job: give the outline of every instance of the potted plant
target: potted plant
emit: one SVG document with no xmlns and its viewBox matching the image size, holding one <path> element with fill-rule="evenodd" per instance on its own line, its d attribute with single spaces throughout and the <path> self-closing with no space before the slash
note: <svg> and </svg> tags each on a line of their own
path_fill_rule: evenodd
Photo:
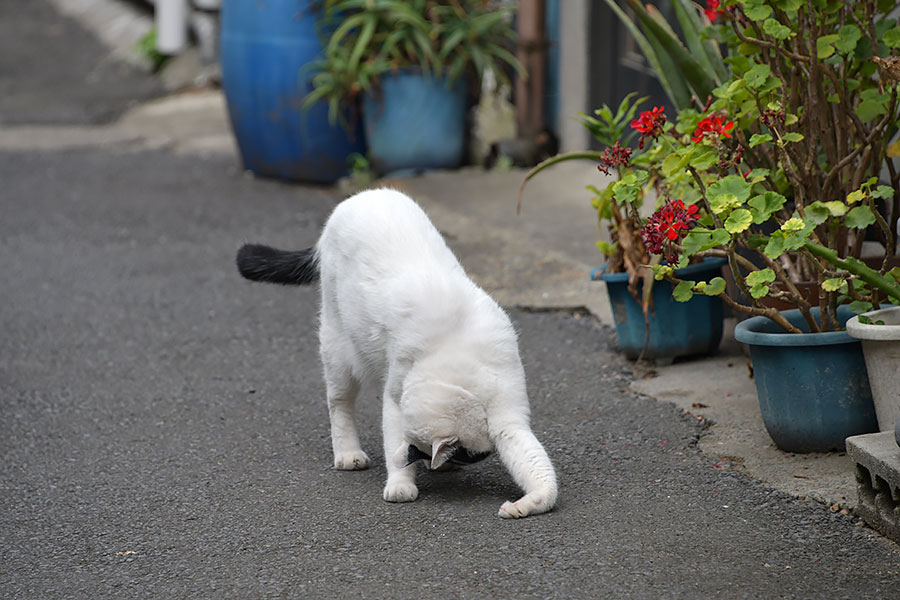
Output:
<svg viewBox="0 0 900 600">
<path fill-rule="evenodd" d="M 221 55 L 222 84 L 231 124 L 244 167 L 261 176 L 318 183 L 332 183 L 347 173 L 347 156 L 365 149 L 360 128 L 348 131 L 330 123 L 327 118 L 328 106 L 322 102 L 309 104 L 307 111 L 301 109 L 303 99 L 311 89 L 309 66 L 323 57 L 319 34 L 322 14 L 314 0 L 271 0 L 265 3 L 223 0 L 222 12 Z"/>
<path fill-rule="evenodd" d="M 589 160 L 599 163 L 598 170 L 609 176 L 611 169 L 617 180 L 602 188 L 590 185 L 588 189 L 593 195 L 592 203 L 598 214 L 598 227 L 607 234 L 596 244 L 607 260 L 603 266 L 592 270 L 590 279 L 604 281 L 611 304 L 619 349 L 630 359 L 647 359 L 663 365 L 678 357 L 714 352 L 721 341 L 723 330 L 723 312 L 721 299 L 709 296 L 699 296 L 688 302 L 675 302 L 672 297 L 672 286 L 666 282 L 656 283 L 649 267 L 669 257 L 647 246 L 641 232 L 644 222 L 641 211 L 645 195 L 640 184 L 644 174 L 632 168 L 632 149 L 629 145 L 639 133 L 641 149 L 646 139 L 662 132 L 661 108 L 645 111 L 636 119 L 637 111 L 646 98 L 639 98 L 633 93 L 625 97 L 615 110 L 605 105 L 594 112 L 594 116 L 580 115 L 582 123 L 600 143 L 608 147 L 603 151 L 570 152 L 552 157 L 540 163 L 527 173 L 520 191 L 520 209 L 522 193 L 529 180 L 542 171 L 561 162 L 572 160 Z M 719 275 L 725 259 L 717 257 L 701 259 L 679 271 L 681 275 L 708 279 Z"/>
<path fill-rule="evenodd" d="M 646 265 L 656 279 L 672 282 L 674 299 L 685 301 L 698 295 L 718 297 L 735 311 L 754 316 L 738 325 L 736 338 L 749 342 L 764 421 L 775 442 L 786 450 L 805 451 L 841 448 L 845 437 L 874 429 L 874 412 L 858 343 L 841 330 L 852 312 L 863 312 L 886 300 L 900 301 L 900 270 L 891 268 L 900 203 L 900 177 L 890 158 L 900 110 L 897 91 L 900 32 L 885 3 L 782 0 L 708 1 L 700 28 L 681 18 L 684 44 L 666 23 L 635 0 L 626 0 L 635 20 L 620 14 L 644 38 L 643 49 L 671 62 L 663 76 L 689 82 L 691 100 L 669 111 L 659 107 L 638 116 L 643 144 L 632 156 L 610 147 L 608 157 L 627 173 L 601 191 L 627 203 L 655 191 L 661 207 L 639 227 L 647 248 L 668 258 L 668 264 Z M 737 293 L 729 294 L 724 277 L 702 280 L 680 277 L 677 271 L 699 257 L 726 258 Z M 689 47 L 712 40 L 726 46 L 727 79 L 701 63 Z M 849 354 L 818 352 L 801 345 L 805 334 L 849 346 Z M 795 375 L 801 367 L 786 367 L 788 348 L 797 348 L 809 359 L 802 368 L 822 368 L 803 382 Z M 880 244 L 881 252 L 872 268 L 859 258 L 867 236 Z M 798 284 L 811 279 L 817 286 L 813 296 L 803 292 Z M 783 313 L 771 299 L 795 308 Z M 837 371 L 849 373 L 850 381 L 839 381 Z M 787 388 L 769 389 L 778 381 L 790 383 Z M 825 407 L 810 401 L 832 398 Z"/>
<path fill-rule="evenodd" d="M 877 418 L 880 431 L 889 431 L 895 428 L 900 421 L 900 348 L 900 305 L 864 313 L 850 319 L 847 323 L 847 333 L 857 339 L 861 340 Z"/>
<path fill-rule="evenodd" d="M 633 184 L 642 188 L 649 182 L 662 197 L 696 208 L 696 219 L 676 219 L 679 229 L 662 231 L 649 220 L 642 231 L 651 243 L 673 254 L 672 264 L 653 267 L 655 277 L 673 282 L 675 299 L 689 299 L 695 294 L 716 295 L 735 310 L 756 316 L 738 324 L 735 336 L 750 345 L 763 417 L 771 436 L 782 449 L 804 451 L 843 448 L 843 438 L 873 428 L 871 399 L 857 343 L 842 330 L 848 318 L 887 299 L 900 300 L 900 270 L 891 268 L 900 202 L 900 176 L 893 165 L 889 143 L 897 131 L 898 109 L 896 48 L 900 47 L 900 29 L 883 4 L 863 3 L 745 0 L 724 4 L 707 2 L 705 35 L 727 46 L 730 77 L 665 124 L 635 168 L 645 172 Z M 728 295 L 724 279 L 700 282 L 678 277 L 674 270 L 696 256 L 726 257 L 738 295 Z M 859 258 L 867 236 L 879 242 L 882 252 L 872 268 Z M 635 3 L 628 0 L 640 22 L 661 39 L 666 36 Z M 788 367 L 790 348 L 800 348 L 801 365 Z M 802 293 L 799 284 L 810 279 L 817 285 L 814 296 Z M 796 308 L 785 313 L 771 304 L 771 298 Z M 823 369 L 802 381 L 798 374 L 812 368 Z M 669 35 L 665 47 L 675 48 L 676 37 Z M 799 345 L 811 334 L 815 347 Z M 847 353 L 831 353 L 838 346 L 847 346 Z"/>
<path fill-rule="evenodd" d="M 340 120 L 342 107 L 361 106 L 369 157 L 373 168 L 381 173 L 406 169 L 450 168 L 461 165 L 465 151 L 466 113 L 472 89 L 477 89 L 484 70 L 491 69 L 502 82 L 508 79 L 507 69 L 523 70 L 510 50 L 516 39 L 510 23 L 510 8 L 482 0 L 324 0 L 325 13 L 337 25 L 326 41 L 323 59 L 314 64 L 313 89 L 305 100 L 308 106 L 322 99 L 329 104 L 331 121 Z"/>
</svg>

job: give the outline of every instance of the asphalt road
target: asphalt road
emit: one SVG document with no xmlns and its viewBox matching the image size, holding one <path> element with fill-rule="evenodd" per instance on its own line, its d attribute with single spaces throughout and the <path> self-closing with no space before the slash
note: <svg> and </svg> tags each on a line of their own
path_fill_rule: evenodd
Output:
<svg viewBox="0 0 900 600">
<path fill-rule="evenodd" d="M 289 247 L 309 244 L 337 199 L 332 191 L 253 180 L 238 172 L 230 160 L 175 157 L 163 152 L 84 151 L 0 154 L 0 249 L 4 279 L 0 332 L 0 597 L 11 598 L 461 597 L 562 597 L 695 598 L 706 593 L 728 598 L 896 597 L 900 580 L 898 549 L 848 517 L 779 493 L 708 461 L 694 447 L 703 426 L 667 405 L 628 393 L 630 368 L 611 348 L 611 332 L 583 316 L 513 311 L 529 380 L 535 430 L 557 466 L 561 482 L 560 506 L 548 515 L 509 522 L 495 516 L 500 504 L 518 492 L 495 458 L 458 473 L 422 475 L 420 501 L 400 506 L 383 502 L 378 397 L 371 390 L 361 401 L 363 443 L 375 465 L 365 473 L 332 470 L 327 418 L 316 346 L 316 289 L 256 285 L 240 280 L 232 263 L 241 241 L 258 240 Z"/>
<path fill-rule="evenodd" d="M 239 243 L 256 240 L 292 248 L 310 244 L 338 196 L 333 190 L 259 181 L 242 174 L 231 161 L 113 147 L 49 152 L 0 152 L 0 598 L 561 598 L 900 598 L 900 552 L 850 516 L 782 494 L 711 462 L 695 449 L 705 427 L 673 407 L 629 393 L 630 367 L 611 347 L 612 331 L 570 314 L 513 311 L 529 381 L 534 428 L 556 465 L 561 482 L 559 507 L 552 513 L 517 521 L 500 520 L 496 510 L 519 493 L 495 457 L 461 472 L 420 476 L 420 500 L 408 505 L 387 504 L 380 499 L 384 475 L 377 394 L 369 390 L 360 401 L 362 442 L 375 463 L 367 472 L 332 470 L 327 418 L 316 345 L 317 290 L 254 285 L 239 278 L 232 262 Z M 54 21 L 42 0 L 19 4 L 0 0 L 0 66 L 11 75 L 0 89 L 19 89 L 16 102 L 0 97 L 3 122 L 94 122 L 139 98 L 154 83 L 135 73 L 109 78 L 100 94 L 86 75 L 103 53 L 70 22 Z M 13 66 L 18 44 L 30 44 L 38 74 Z M 39 25 L 57 33 L 35 42 L 26 35 Z M 54 69 L 67 79 L 58 87 Z"/>
</svg>

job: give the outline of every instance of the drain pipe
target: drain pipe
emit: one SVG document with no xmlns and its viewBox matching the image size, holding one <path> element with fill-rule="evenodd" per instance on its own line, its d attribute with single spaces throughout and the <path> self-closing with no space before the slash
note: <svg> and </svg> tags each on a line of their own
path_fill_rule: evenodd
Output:
<svg viewBox="0 0 900 600">
<path fill-rule="evenodd" d="M 157 34 L 156 45 L 157 51 L 166 55 L 174 55 L 179 53 L 187 46 L 188 0 L 155 0 L 155 17 Z"/>
</svg>

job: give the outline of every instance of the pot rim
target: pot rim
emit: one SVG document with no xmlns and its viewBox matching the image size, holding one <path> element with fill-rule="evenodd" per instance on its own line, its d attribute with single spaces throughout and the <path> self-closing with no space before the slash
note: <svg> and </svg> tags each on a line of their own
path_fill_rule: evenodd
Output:
<svg viewBox="0 0 900 600">
<path fill-rule="evenodd" d="M 790 346 L 823 346 L 860 342 L 844 331 L 793 334 L 779 329 L 775 331 L 764 331 L 779 326 L 766 316 L 754 316 L 738 323 L 735 328 L 735 339 L 739 342 L 759 346 L 777 346 L 781 347 Z M 779 312 L 794 324 L 803 323 L 800 309 L 792 309 Z M 849 318 L 850 308 L 845 305 L 838 307 L 839 319 L 843 316 Z M 818 315 L 818 307 L 811 307 L 814 316 Z"/>
<path fill-rule="evenodd" d="M 886 321 L 886 325 L 875 325 L 860 323 L 857 315 L 847 321 L 847 332 L 854 338 L 864 340 L 889 341 L 900 341 L 900 306 L 886 306 L 880 309 L 863 313 L 866 316 L 874 320 L 881 318 Z"/>
<path fill-rule="evenodd" d="M 686 267 L 675 271 L 676 276 L 681 278 L 699 273 L 699 272 L 716 268 L 720 268 L 727 263 L 727 259 L 720 257 L 705 257 L 704 262 L 689 265 Z M 606 268 L 606 263 L 591 270 L 590 275 L 590 279 L 595 281 L 599 280 L 611 282 L 623 282 L 628 280 L 628 273 L 623 272 L 611 273 L 606 273 L 602 270 Z"/>
</svg>

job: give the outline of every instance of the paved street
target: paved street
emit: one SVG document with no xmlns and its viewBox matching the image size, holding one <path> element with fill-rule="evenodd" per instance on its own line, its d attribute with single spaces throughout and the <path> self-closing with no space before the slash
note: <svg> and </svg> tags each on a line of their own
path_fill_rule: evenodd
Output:
<svg viewBox="0 0 900 600">
<path fill-rule="evenodd" d="M 631 368 L 613 349 L 613 332 L 584 314 L 511 310 L 528 376 L 534 428 L 558 469 L 560 504 L 552 513 L 517 521 L 499 520 L 498 507 L 519 493 L 495 457 L 458 472 L 420 475 L 420 500 L 403 506 L 382 502 L 383 470 L 377 392 L 369 389 L 360 400 L 362 442 L 375 463 L 365 472 L 333 471 L 327 413 L 316 345 L 317 289 L 254 285 L 239 278 L 233 263 L 236 248 L 246 240 L 293 248 L 310 245 L 341 193 L 333 189 L 257 180 L 244 174 L 231 156 L 172 153 L 126 143 L 65 150 L 0 151 L 0 257 L 3 275 L 0 327 L 0 598 L 701 598 L 891 598 L 900 596 L 900 549 L 851 517 L 779 492 L 712 461 L 696 448 L 705 425 L 677 408 L 630 392 Z M 121 83 L 110 82 L 112 113 L 153 87 L 147 76 L 133 73 Z M 54 108 L 62 100 L 45 85 L 26 83 L 34 91 L 34 112 L 43 97 Z M 5 104 L 0 125 L 25 114 Z M 83 96 L 73 95 L 70 114 L 84 115 Z M 79 40 L 83 53 L 103 53 Z M 17 40 L 0 36 L 0 49 Z"/>
</svg>

